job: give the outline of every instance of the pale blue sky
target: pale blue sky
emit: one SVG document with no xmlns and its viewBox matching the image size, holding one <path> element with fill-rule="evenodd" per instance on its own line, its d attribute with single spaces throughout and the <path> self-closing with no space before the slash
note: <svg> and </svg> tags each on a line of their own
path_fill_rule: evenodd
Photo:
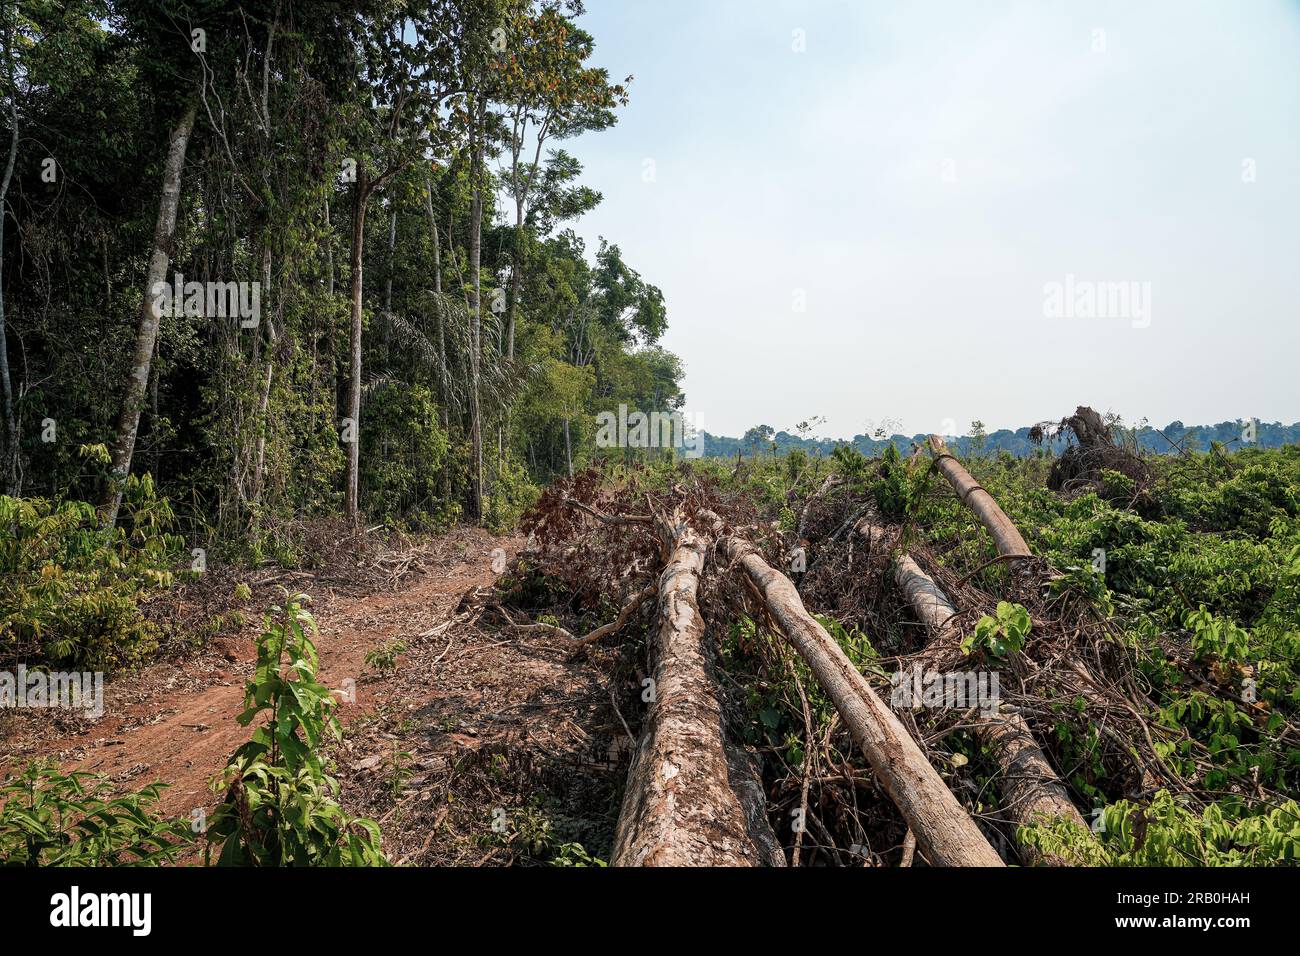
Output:
<svg viewBox="0 0 1300 956">
<path fill-rule="evenodd" d="M 670 330 L 664 343 L 686 361 L 688 406 L 711 433 L 736 434 L 757 422 L 785 428 L 814 414 L 828 417 L 821 434 L 846 437 L 890 417 L 906 432 L 965 430 L 973 417 L 995 430 L 1068 414 L 1081 402 L 1154 422 L 1300 418 L 1300 5 L 1292 0 L 1072 2 L 781 2 L 777 0 L 589 0 L 584 24 L 597 38 L 596 60 L 618 78 L 634 73 L 630 102 L 616 128 L 569 144 L 606 200 L 577 229 L 592 242 L 605 234 L 668 300 Z M 1151 322 L 1143 329 L 1124 319 L 1049 319 L 1044 316 L 1044 286 L 1069 274 L 1079 280 L 1151 282 Z M 1255 161 L 1256 182 L 1242 182 L 1246 159 Z M 806 51 L 793 52 L 794 30 L 804 30 Z M 654 160 L 655 182 L 643 182 L 644 160 Z M 796 289 L 806 294 L 806 312 L 794 311 Z"/>
</svg>

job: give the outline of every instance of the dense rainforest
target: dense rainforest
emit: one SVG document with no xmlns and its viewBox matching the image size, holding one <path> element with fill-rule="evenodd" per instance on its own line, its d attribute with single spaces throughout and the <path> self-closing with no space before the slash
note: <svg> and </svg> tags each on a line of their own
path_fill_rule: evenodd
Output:
<svg viewBox="0 0 1300 956">
<path fill-rule="evenodd" d="M 656 345 L 667 323 L 662 294 L 625 261 L 614 237 L 590 249 L 570 227 L 602 197 L 585 183 L 571 140 L 614 125 L 632 82 L 597 66 L 594 40 L 575 21 L 581 4 L 499 2 L 248 4 L 127 2 L 30 2 L 7 8 L 2 30 L 5 242 L 2 265 L 3 484 L 7 494 L 88 500 L 111 518 L 130 481 L 149 475 L 153 494 L 171 501 L 190 543 L 274 549 L 294 519 L 336 515 L 415 528 L 445 527 L 461 516 L 507 527 L 536 494 L 535 487 L 589 455 L 595 410 L 624 403 L 671 409 L 681 402 L 679 361 Z"/>
</svg>

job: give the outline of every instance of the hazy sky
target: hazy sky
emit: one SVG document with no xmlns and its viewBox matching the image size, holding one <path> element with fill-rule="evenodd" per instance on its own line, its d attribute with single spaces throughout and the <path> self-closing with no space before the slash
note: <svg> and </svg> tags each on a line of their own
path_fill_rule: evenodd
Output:
<svg viewBox="0 0 1300 956">
<path fill-rule="evenodd" d="M 593 245 L 600 234 L 620 244 L 628 262 L 665 293 L 671 327 L 663 343 L 684 358 L 688 407 L 711 433 L 736 434 L 758 422 L 786 428 L 814 414 L 828 417 L 822 435 L 846 437 L 891 418 L 905 431 L 964 432 L 974 417 L 992 430 L 1062 416 L 1081 403 L 1152 421 L 1300 420 L 1300 4 L 1292 0 L 1069 2 L 781 2 L 770 0 L 590 0 L 583 23 L 597 38 L 596 62 L 635 82 L 617 128 L 568 144 L 606 199 L 577 229 Z M 1073 281 L 1149 283 L 1149 316 L 1048 317 L 1045 285 Z"/>
</svg>

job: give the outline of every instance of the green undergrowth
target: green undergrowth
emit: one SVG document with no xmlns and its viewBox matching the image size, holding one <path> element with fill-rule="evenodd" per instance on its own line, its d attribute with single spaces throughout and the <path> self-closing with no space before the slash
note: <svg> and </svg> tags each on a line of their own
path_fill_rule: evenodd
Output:
<svg viewBox="0 0 1300 956">
<path fill-rule="evenodd" d="M 112 671 L 142 662 L 157 648 L 158 630 L 142 616 L 140 602 L 173 584 L 176 568 L 185 554 L 183 539 L 172 532 L 174 517 L 169 503 L 155 495 L 151 479 L 147 476 L 127 480 L 118 526 L 104 530 L 94 506 L 82 501 L 0 496 L 0 628 L 0 660 L 54 668 Z"/>
<path fill-rule="evenodd" d="M 1161 761 L 1187 791 L 1181 796 L 1163 792 L 1137 802 L 1117 792 L 1100 757 L 1105 745 L 1097 728 L 1081 718 L 1086 700 L 1055 699 L 1050 745 L 1096 834 L 1092 840 L 1059 828 L 1026 837 L 1045 850 L 1067 843 L 1105 865 L 1293 865 L 1300 846 L 1300 754 L 1295 727 L 1300 694 L 1300 448 L 1284 447 L 1149 458 L 1152 480 L 1140 490 L 1127 475 L 1104 471 L 1098 484 L 1084 494 L 1062 495 L 1045 487 L 1052 457 L 978 456 L 964 461 L 977 481 L 992 494 L 1025 536 L 1031 548 L 1059 574 L 1047 596 L 1081 600 L 1134 665 L 1147 696 L 1141 704 Z M 889 449 L 880 459 L 867 459 L 851 449 L 838 449 L 830 458 L 797 464 L 805 479 L 796 489 L 788 459 L 766 458 L 726 464 L 705 463 L 704 470 L 729 489 L 753 492 L 764 515 L 788 532 L 789 491 L 815 491 L 813 475 L 840 474 L 858 501 L 869 496 L 882 514 L 922 535 L 940 561 L 992 596 L 1001 594 L 1010 577 L 977 519 L 933 473 L 929 460 L 906 461 Z M 746 732 L 750 742 L 779 749 L 783 760 L 796 766 L 802 752 L 803 718 L 786 677 L 746 686 Z M 967 636 L 968 650 L 999 657 L 1019 652 L 1026 625 L 1009 606 Z M 754 640 L 751 621 L 732 626 L 723 654 L 740 665 Z M 872 667 L 868 654 L 841 628 L 833 634 L 860 667 Z M 799 675 L 815 711 L 823 704 L 809 673 Z M 975 744 L 948 741 L 978 764 L 986 758 Z"/>
</svg>

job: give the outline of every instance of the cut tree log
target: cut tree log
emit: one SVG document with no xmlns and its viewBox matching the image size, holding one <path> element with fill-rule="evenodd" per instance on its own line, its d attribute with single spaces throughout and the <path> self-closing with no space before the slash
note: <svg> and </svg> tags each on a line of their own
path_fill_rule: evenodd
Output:
<svg viewBox="0 0 1300 956">
<path fill-rule="evenodd" d="M 670 522 L 655 522 L 669 550 L 669 560 L 658 582 L 659 628 L 652 638 L 653 682 L 648 688 L 652 698 L 631 766 L 615 834 L 612 862 L 613 866 L 784 866 L 786 860 L 766 817 L 765 801 L 752 756 L 727 738 L 709 644 L 696 595 L 709 544 L 676 512 Z"/>
<path fill-rule="evenodd" d="M 1021 838 L 1022 828 L 1061 822 L 1073 824 L 1084 834 L 1090 834 L 1090 830 L 1033 735 L 1022 715 L 1015 713 L 980 720 L 976 735 L 988 745 L 1000 769 L 999 786 L 1003 810 L 1015 828 L 1016 843 L 1025 865 L 1069 866 L 1083 862 L 1066 854 L 1044 853 Z"/>
<path fill-rule="evenodd" d="M 817 677 L 875 772 L 877 779 L 909 825 L 925 858 L 934 866 L 1003 866 L 1003 862 L 889 707 L 878 697 L 822 625 L 808 613 L 795 587 L 785 575 L 772 568 L 749 542 L 733 535 L 722 535 L 718 542 L 719 553 L 730 563 L 738 565 L 757 590 L 774 621 Z"/>
<path fill-rule="evenodd" d="M 953 457 L 939 436 L 932 434 L 929 438 L 930 451 L 940 471 L 953 487 L 960 501 L 973 511 L 994 539 L 999 555 L 1004 558 L 1026 558 L 1031 556 L 1031 551 L 1015 526 L 998 505 L 993 497 L 976 482 L 964 466 Z"/>
<path fill-rule="evenodd" d="M 989 747 L 1001 771 L 998 780 L 1004 810 L 1010 823 L 1014 825 L 1021 859 L 1028 865 L 1074 865 L 1076 860 L 1042 853 L 1019 838 L 1020 828 L 1059 820 L 1077 824 L 1087 832 L 1087 826 L 1022 716 L 1018 713 L 974 717 L 976 736 Z M 931 636 L 927 666 L 933 667 L 935 662 L 961 659 L 962 630 L 957 624 L 957 611 L 943 590 L 904 552 L 894 565 L 895 582 L 907 597 L 915 615 L 926 627 Z M 863 521 L 856 530 L 874 542 L 886 533 L 879 528 Z"/>
</svg>

